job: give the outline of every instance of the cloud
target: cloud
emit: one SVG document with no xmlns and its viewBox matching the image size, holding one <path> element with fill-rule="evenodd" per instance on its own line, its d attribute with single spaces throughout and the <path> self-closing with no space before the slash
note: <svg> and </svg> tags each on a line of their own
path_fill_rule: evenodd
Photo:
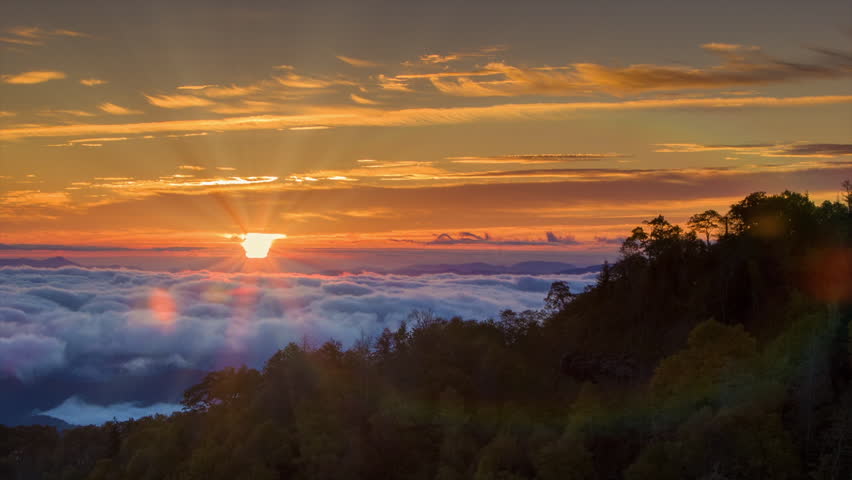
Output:
<svg viewBox="0 0 852 480">
<path fill-rule="evenodd" d="M 670 143 L 656 144 L 655 152 L 670 153 L 688 153 L 722 151 L 727 151 L 745 155 L 754 155 L 762 157 L 797 157 L 830 158 L 852 155 L 852 144 L 835 144 L 798 142 L 786 144 L 767 143 L 757 144 L 706 144 L 684 143 Z"/>
<path fill-rule="evenodd" d="M 501 239 L 495 239 L 488 233 L 479 235 L 469 232 L 459 232 L 455 237 L 451 234 L 445 233 L 438 235 L 432 240 L 425 243 L 429 245 L 494 245 L 517 246 L 536 246 L 559 245 L 579 245 L 582 243 L 577 241 L 575 237 L 571 235 L 560 237 L 552 232 L 546 232 L 544 240 Z"/>
<path fill-rule="evenodd" d="M 38 112 L 38 115 L 51 117 L 62 116 L 88 117 L 96 116 L 93 113 L 81 110 L 67 109 L 58 109 L 56 110 L 45 110 Z"/>
<path fill-rule="evenodd" d="M 48 146 L 55 147 L 71 147 L 75 146 L 96 147 L 100 147 L 104 143 L 126 141 L 131 139 L 128 137 L 100 137 L 96 138 L 89 138 L 69 140 L 67 143 L 59 144 L 53 144 Z"/>
<path fill-rule="evenodd" d="M 211 112 L 230 115 L 258 113 L 279 111 L 283 108 L 282 104 L 274 102 L 253 100 L 245 99 L 235 104 L 218 104 L 207 109 Z"/>
<path fill-rule="evenodd" d="M 204 84 L 200 85 L 188 85 L 178 86 L 177 89 L 182 90 L 202 90 L 211 87 L 218 87 L 218 85 L 210 84 Z"/>
<path fill-rule="evenodd" d="M 327 126 L 317 125 L 313 125 L 313 126 L 291 127 L 290 126 L 289 130 L 298 131 L 319 130 L 325 130 L 330 128 L 332 127 Z"/>
<path fill-rule="evenodd" d="M 362 97 L 353 93 L 354 94 L 350 94 L 350 99 L 356 103 L 363 105 L 375 105 L 379 104 L 379 102 Z"/>
<path fill-rule="evenodd" d="M 673 222 L 710 207 L 722 211 L 753 191 L 779 192 L 786 189 L 809 192 L 816 201 L 835 200 L 840 180 L 852 167 L 851 161 L 800 158 L 782 162 L 748 162 L 727 168 L 623 169 L 617 167 L 597 169 L 543 169 L 509 174 L 500 169 L 486 175 L 466 176 L 444 170 L 436 180 L 413 177 L 395 181 L 381 176 L 350 178 L 347 171 L 334 173 L 356 181 L 332 180 L 297 183 L 284 178 L 269 183 L 198 186 L 198 179 L 149 179 L 134 188 L 125 185 L 130 179 L 93 180 L 80 191 L 22 191 L 9 198 L 0 198 L 0 209 L 7 243 L 29 243 L 34 227 L 47 218 L 53 231 L 72 233 L 76 243 L 100 244 L 108 237 L 113 245 L 146 246 L 145 239 L 134 232 L 171 232 L 187 239 L 186 245 L 208 246 L 219 252 L 223 246 L 210 241 L 209 232 L 238 232 L 243 224 L 248 232 L 260 228 L 288 233 L 288 243 L 304 246 L 361 245 L 388 246 L 387 238 L 405 238 L 424 243 L 434 240 L 435 234 L 463 230 L 480 234 L 487 230 L 494 240 L 519 240 L 543 243 L 546 231 L 569 232 L 584 242 L 596 235 L 614 237 L 663 211 Z M 286 205 L 278 211 L 289 216 L 270 215 L 269 205 Z M 290 214 L 313 215 L 310 221 L 294 221 Z M 372 212 L 370 216 L 339 216 L 343 212 Z M 358 169 L 363 172 L 382 173 L 392 168 Z M 195 181 L 195 186 L 169 186 L 180 181 Z M 384 215 L 380 209 L 392 206 L 394 215 Z M 533 249 L 560 250 L 556 245 Z M 313 176 L 313 172 L 300 172 L 299 176 Z M 582 249 L 597 248 L 587 242 Z M 152 210 L 163 214 L 151 217 Z"/>
<path fill-rule="evenodd" d="M 257 85 L 243 86 L 231 85 L 222 87 L 216 86 L 207 86 L 199 91 L 200 93 L 208 97 L 215 98 L 228 98 L 244 96 L 257 92 L 261 88 Z"/>
<path fill-rule="evenodd" d="M 7 75 L 0 76 L 0 80 L 8 84 L 13 84 L 26 85 L 43 83 L 52 80 L 64 79 L 67 75 L 63 72 L 57 71 L 30 71 L 17 74 Z"/>
<path fill-rule="evenodd" d="M 82 38 L 90 37 L 90 35 L 81 32 L 65 29 L 46 30 L 39 27 L 27 26 L 18 26 L 5 30 L 6 36 L 0 37 L 0 42 L 11 44 L 29 46 L 43 46 L 49 39 L 61 37 Z"/>
<path fill-rule="evenodd" d="M 507 47 L 499 45 L 495 46 L 484 47 L 480 49 L 471 51 L 463 51 L 446 54 L 424 54 L 419 57 L 419 61 L 424 64 L 429 64 L 433 65 L 438 64 L 444 64 L 460 60 L 465 58 L 486 57 L 491 57 L 498 53 L 505 51 Z"/>
<path fill-rule="evenodd" d="M 106 102 L 99 105 L 98 108 L 103 111 L 110 114 L 115 115 L 128 115 L 141 114 L 142 112 L 138 110 L 134 110 L 124 107 L 118 105 L 110 102 Z"/>
<path fill-rule="evenodd" d="M 376 67 L 381 65 L 376 62 L 360 59 L 355 58 L 341 55 L 336 56 L 336 58 L 343 62 L 355 67 L 363 68 Z"/>
<path fill-rule="evenodd" d="M 613 237 L 599 236 L 595 236 L 594 239 L 595 242 L 603 244 L 615 245 L 619 245 L 623 244 L 625 237 Z"/>
<path fill-rule="evenodd" d="M 554 154 L 521 154 L 511 155 L 447 157 L 452 163 L 471 164 L 545 164 L 575 162 L 590 161 L 598 161 L 611 158 L 622 158 L 627 156 L 617 153 L 558 153 Z"/>
<path fill-rule="evenodd" d="M 109 82 L 106 81 L 101 79 L 93 78 L 87 78 L 85 79 L 81 79 L 80 82 L 82 85 L 91 87 L 103 85 Z"/>
<path fill-rule="evenodd" d="M 23 333 L 5 337 L 0 337 L 0 376 L 10 376 L 25 381 L 31 381 L 35 376 L 48 373 L 63 366 L 65 362 L 65 342 L 56 338 L 27 333 Z"/>
<path fill-rule="evenodd" d="M 522 310 L 541 307 L 550 282 L 564 279 L 580 290 L 593 279 L 593 275 L 547 275 L 539 277 L 506 274 L 485 276 L 440 273 L 415 276 L 388 274 L 328 275 L 215 273 L 200 271 L 174 273 L 70 267 L 51 269 L 0 267 L 0 320 L 15 322 L 12 336 L 0 328 L 0 375 L 37 381 L 49 372 L 68 377 L 84 372 L 88 378 L 106 383 L 117 375 L 147 375 L 160 369 L 177 368 L 209 369 L 244 363 L 259 368 L 271 354 L 292 341 L 300 342 L 305 336 L 318 343 L 333 338 L 349 344 L 363 334 L 376 335 L 385 327 L 394 329 L 414 309 L 430 309 L 440 316 L 484 319 L 496 317 L 503 308 Z"/>
<path fill-rule="evenodd" d="M 206 168 L 202 166 L 192 165 L 182 165 L 177 168 L 183 170 L 202 171 L 206 169 Z"/>
<path fill-rule="evenodd" d="M 129 402 L 106 405 L 89 404 L 76 396 L 72 396 L 59 405 L 49 410 L 36 413 L 53 417 L 75 425 L 100 425 L 112 420 L 125 421 L 131 419 L 138 419 L 149 416 L 158 415 L 168 415 L 181 410 L 182 406 L 178 404 L 166 403 L 157 403 L 146 406 L 136 402 Z"/>
<path fill-rule="evenodd" d="M 435 239 L 427 243 L 432 244 L 441 244 L 445 245 L 454 244 L 484 243 L 488 243 L 492 241 L 488 233 L 484 233 L 482 236 L 467 232 L 459 232 L 455 238 L 451 235 L 447 233 L 438 234 Z"/>
<path fill-rule="evenodd" d="M 414 90 L 409 87 L 407 82 L 405 79 L 401 79 L 394 77 L 390 77 L 383 74 L 379 74 L 377 78 L 379 82 L 379 87 L 383 89 L 383 90 L 399 92 L 413 92 Z"/>
<path fill-rule="evenodd" d="M 290 72 L 274 79 L 281 85 L 287 87 L 301 89 L 325 89 L 330 87 L 342 85 L 345 86 L 357 86 L 356 82 L 343 78 L 332 78 L 316 76 L 310 76 L 300 75 Z"/>
<path fill-rule="evenodd" d="M 702 49 L 712 52 L 721 53 L 725 53 L 749 51 L 757 51 L 761 49 L 756 46 L 746 46 L 738 44 L 734 44 L 711 42 L 713 43 L 706 43 L 701 45 Z"/>
<path fill-rule="evenodd" d="M 189 137 L 206 136 L 209 134 L 206 132 L 198 132 L 194 133 L 172 134 L 166 135 L 167 138 L 178 138 Z"/>
<path fill-rule="evenodd" d="M 830 158 L 842 156 L 852 155 L 852 144 L 794 144 L 784 146 L 775 156 L 798 156 L 811 157 Z"/>
<path fill-rule="evenodd" d="M 204 190 L 205 194 L 211 192 L 205 188 L 234 187 L 250 188 L 279 181 L 276 176 L 219 177 L 197 178 L 191 175 L 183 175 L 177 174 L 153 179 L 103 179 L 103 183 L 93 183 L 90 187 L 111 190 L 122 195 L 139 196 L 153 195 L 159 193 L 178 190 L 197 189 Z"/>
<path fill-rule="evenodd" d="M 560 67 L 521 68 L 500 62 L 489 63 L 476 76 L 487 74 L 501 76 L 494 80 L 476 80 L 471 72 L 442 72 L 418 75 L 429 79 L 440 92 L 451 95 L 476 97 L 536 95 L 579 95 L 600 92 L 616 95 L 634 94 L 653 91 L 668 91 L 714 89 L 773 84 L 806 79 L 843 78 L 852 75 L 852 62 L 846 54 L 829 54 L 822 51 L 820 56 L 807 63 L 778 60 L 765 55 L 756 47 L 717 43 L 710 43 L 703 46 L 705 50 L 723 57 L 723 63 L 707 68 L 672 65 L 636 64 L 623 67 L 613 67 L 592 63 L 576 63 Z M 452 81 L 447 78 L 458 77 Z"/>
<path fill-rule="evenodd" d="M 315 113 L 284 115 L 260 115 L 205 119 L 116 124 L 81 124 L 42 126 L 23 126 L 0 129 L 0 140 L 6 140 L 33 137 L 54 137 L 111 134 L 133 134 L 171 132 L 269 130 L 320 125 L 332 127 L 357 126 L 414 126 L 462 124 L 488 120 L 517 120 L 556 118 L 571 112 L 594 111 L 620 111 L 662 109 L 702 108 L 723 109 L 760 108 L 783 108 L 852 103 L 852 95 L 826 95 L 822 96 L 779 97 L 736 97 L 653 99 L 599 102 L 543 103 L 521 103 L 476 107 L 418 108 L 391 110 L 381 110 L 368 108 L 342 109 L 330 109 Z"/>
<path fill-rule="evenodd" d="M 142 248 L 135 248 L 116 246 L 92 245 L 70 245 L 48 244 L 0 244 L 0 251 L 57 251 L 80 252 L 184 252 L 204 250 L 204 247 L 181 246 Z"/>
<path fill-rule="evenodd" d="M 572 235 L 561 236 L 561 237 L 557 235 L 552 232 L 546 232 L 546 238 L 548 243 L 570 245 L 578 245 L 582 242 L 577 241 L 576 237 Z"/>
<path fill-rule="evenodd" d="M 163 108 L 174 109 L 180 109 L 194 107 L 199 107 L 213 105 L 211 101 L 203 98 L 187 95 L 144 95 L 150 104 Z"/>
<path fill-rule="evenodd" d="M 70 140 L 69 143 L 75 144 L 80 143 L 89 143 L 110 142 L 125 141 L 130 139 L 127 137 L 99 137 L 97 138 L 90 138 Z"/>
</svg>

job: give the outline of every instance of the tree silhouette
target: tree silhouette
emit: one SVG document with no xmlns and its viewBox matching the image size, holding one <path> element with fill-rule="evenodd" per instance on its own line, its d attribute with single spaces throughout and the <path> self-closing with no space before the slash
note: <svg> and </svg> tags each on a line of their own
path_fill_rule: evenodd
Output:
<svg viewBox="0 0 852 480">
<path fill-rule="evenodd" d="M 711 209 L 698 214 L 691 216 L 688 221 L 688 226 L 696 232 L 704 234 L 706 243 L 708 246 L 710 243 L 711 234 L 717 230 L 723 223 L 723 217 L 715 210 Z"/>
</svg>

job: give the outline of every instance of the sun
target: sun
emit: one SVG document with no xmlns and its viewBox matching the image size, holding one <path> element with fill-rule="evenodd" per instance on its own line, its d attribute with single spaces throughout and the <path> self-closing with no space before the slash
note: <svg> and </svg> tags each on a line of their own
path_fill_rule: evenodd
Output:
<svg viewBox="0 0 852 480">
<path fill-rule="evenodd" d="M 286 238 L 286 235 L 282 234 L 252 233 L 248 233 L 243 236 L 242 248 L 244 248 L 246 257 L 251 259 L 266 258 L 272 245 L 275 240 Z"/>
</svg>

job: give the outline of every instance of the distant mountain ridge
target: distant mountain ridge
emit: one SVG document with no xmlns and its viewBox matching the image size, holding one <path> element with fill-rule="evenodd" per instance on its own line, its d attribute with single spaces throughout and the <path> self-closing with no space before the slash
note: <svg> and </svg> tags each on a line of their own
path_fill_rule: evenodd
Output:
<svg viewBox="0 0 852 480">
<path fill-rule="evenodd" d="M 577 275 L 601 271 L 602 265 L 580 266 L 562 262 L 540 261 L 526 261 L 507 265 L 498 265 L 482 262 L 476 262 L 456 264 L 417 264 L 394 269 L 379 269 L 363 267 L 347 270 L 328 270 L 320 273 L 327 275 L 370 273 L 391 274 L 412 276 L 447 273 L 462 275 L 492 275 L 505 274 L 528 275 L 555 275 L 560 274 Z M 0 267 L 21 267 L 46 268 L 78 267 L 91 268 L 74 262 L 64 257 L 57 256 L 44 259 L 14 258 L 0 258 Z M 139 268 L 120 265 L 111 265 L 107 266 L 99 266 L 94 268 L 108 269 Z"/>
<path fill-rule="evenodd" d="M 581 266 L 560 262 L 538 261 L 528 261 L 507 265 L 497 265 L 481 262 L 454 264 L 418 264 L 390 270 L 377 270 L 364 267 L 347 271 L 323 271 L 324 275 L 337 275 L 345 273 L 351 273 L 355 274 L 371 272 L 375 273 L 413 276 L 448 273 L 460 275 L 492 275 L 505 274 L 528 275 L 544 275 L 571 274 L 575 275 L 598 272 L 602 269 L 602 265 Z"/>
<path fill-rule="evenodd" d="M 43 259 L 15 258 L 0 258 L 0 267 L 6 267 L 25 266 L 37 268 L 59 268 L 69 266 L 81 266 L 81 265 L 60 256 Z"/>
<path fill-rule="evenodd" d="M 53 427 L 60 431 L 78 427 L 78 425 L 72 424 L 58 418 L 47 415 L 39 414 L 23 416 L 15 420 L 6 424 L 6 426 L 12 427 L 17 426 L 27 426 L 36 425 Z"/>
<path fill-rule="evenodd" d="M 601 265 L 581 267 L 572 264 L 560 262 L 536 261 L 527 261 L 505 266 L 479 262 L 458 264 L 415 265 L 394 270 L 388 273 L 407 275 L 418 275 L 427 274 L 450 273 L 461 275 L 485 275 L 508 274 L 543 275 L 562 274 L 581 274 L 600 271 Z"/>
</svg>

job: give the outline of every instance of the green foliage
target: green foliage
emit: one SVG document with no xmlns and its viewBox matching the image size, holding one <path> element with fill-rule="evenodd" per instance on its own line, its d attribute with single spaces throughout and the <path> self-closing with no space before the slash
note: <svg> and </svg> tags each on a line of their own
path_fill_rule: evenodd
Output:
<svg viewBox="0 0 852 480">
<path fill-rule="evenodd" d="M 689 335 L 685 349 L 661 361 L 651 380 L 651 388 L 656 397 L 662 399 L 683 394 L 686 391 L 704 391 L 710 389 L 741 371 L 745 363 L 754 359 L 756 355 L 756 341 L 745 332 L 742 325 L 728 326 L 711 319 L 697 325 Z"/>
</svg>

